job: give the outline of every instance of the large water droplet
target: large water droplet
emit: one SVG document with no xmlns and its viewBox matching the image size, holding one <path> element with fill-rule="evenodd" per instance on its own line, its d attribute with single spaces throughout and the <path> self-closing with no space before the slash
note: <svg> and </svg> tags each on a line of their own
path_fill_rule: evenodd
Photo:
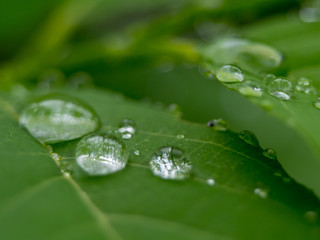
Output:
<svg viewBox="0 0 320 240">
<path fill-rule="evenodd" d="M 128 154 L 124 144 L 114 137 L 102 134 L 93 135 L 83 138 L 78 144 L 76 150 L 76 159 L 79 166 L 86 172 L 90 175 L 94 176 L 105 175 L 118 171 L 122 169 L 126 166 L 128 159 Z"/>
<path fill-rule="evenodd" d="M 311 80 L 305 77 L 300 77 L 302 78 L 299 78 L 296 86 L 296 90 L 304 93 L 310 95 L 316 95 L 316 90 L 312 85 Z"/>
<path fill-rule="evenodd" d="M 131 139 L 132 135 L 135 134 L 136 130 L 135 129 L 135 122 L 133 120 L 129 119 L 124 119 L 120 122 L 118 131 L 121 135 L 123 139 Z"/>
<path fill-rule="evenodd" d="M 26 127 L 31 134 L 42 142 L 51 143 L 70 140 L 78 138 L 92 132 L 98 128 L 99 124 L 98 118 L 94 110 L 84 103 L 71 97 L 58 95 L 50 95 L 41 98 L 25 107 L 20 116 L 20 124 Z"/>
<path fill-rule="evenodd" d="M 258 147 L 259 146 L 259 142 L 256 136 L 251 132 L 247 130 L 244 130 L 239 133 L 240 140 L 241 139 L 246 143 L 255 147 Z"/>
<path fill-rule="evenodd" d="M 266 198 L 268 195 L 268 191 L 264 189 L 260 188 L 255 188 L 254 190 L 254 194 L 262 198 Z"/>
<path fill-rule="evenodd" d="M 208 122 L 207 125 L 207 126 L 212 127 L 216 130 L 222 131 L 226 131 L 228 128 L 227 122 L 224 119 L 220 118 L 216 118 L 218 119 L 213 119 Z"/>
<path fill-rule="evenodd" d="M 291 82 L 285 79 L 281 78 L 277 78 L 269 83 L 268 88 L 268 90 L 269 94 L 281 100 L 290 100 L 293 94 L 293 86 Z"/>
<path fill-rule="evenodd" d="M 217 72 L 216 76 L 219 81 L 224 82 L 241 82 L 245 79 L 244 78 L 242 71 L 238 68 L 234 66 L 230 65 L 224 65 L 226 66 L 222 66 Z"/>
<path fill-rule="evenodd" d="M 262 90 L 260 86 L 256 82 L 247 80 L 249 81 L 245 81 L 242 83 L 241 84 L 239 88 L 239 91 L 242 95 L 247 96 L 258 97 L 262 96 Z"/>
<path fill-rule="evenodd" d="M 282 63 L 283 59 L 282 54 L 277 50 L 265 44 L 253 42 L 248 40 L 235 38 L 231 38 L 229 39 L 223 39 L 218 41 L 213 44 L 206 50 L 206 54 L 209 59 L 214 57 L 213 61 L 218 64 L 235 64 L 245 70 L 253 72 L 265 72 L 276 68 Z"/>
<path fill-rule="evenodd" d="M 164 147 L 159 150 L 155 152 L 151 159 L 150 164 L 151 169 L 154 175 L 164 179 L 173 179 L 180 180 L 188 178 L 190 175 L 192 167 L 190 163 L 185 159 L 184 154 L 180 149 L 173 147 Z"/>
</svg>

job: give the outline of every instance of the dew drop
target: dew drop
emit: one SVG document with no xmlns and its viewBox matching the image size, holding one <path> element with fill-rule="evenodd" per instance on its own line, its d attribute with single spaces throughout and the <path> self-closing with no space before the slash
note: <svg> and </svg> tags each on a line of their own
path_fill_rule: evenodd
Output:
<svg viewBox="0 0 320 240">
<path fill-rule="evenodd" d="M 61 170 L 61 174 L 62 172 L 63 174 L 68 176 L 72 173 L 73 169 L 72 164 L 69 162 L 64 161 L 60 162 L 59 166 Z"/>
<path fill-rule="evenodd" d="M 84 138 L 78 143 L 76 150 L 76 159 L 79 166 L 86 172 L 90 175 L 93 176 L 107 175 L 120 170 L 126 166 L 128 159 L 128 155 L 124 144 L 114 137 L 103 134 L 96 135 L 92 135 Z"/>
<path fill-rule="evenodd" d="M 88 73 L 84 72 L 77 72 L 70 76 L 69 80 L 68 78 L 67 86 L 68 86 L 72 88 L 81 88 L 88 87 L 93 85 L 93 81 L 91 76 Z"/>
<path fill-rule="evenodd" d="M 318 0 L 312 0 L 310 1 L 306 1 L 304 2 L 304 6 L 300 9 L 299 13 L 300 19 L 304 22 L 309 23 L 316 22 L 320 22 L 320 1 Z"/>
<path fill-rule="evenodd" d="M 316 95 L 316 90 L 312 85 L 311 80 L 305 77 L 300 77 L 302 78 L 299 78 L 296 86 L 296 90 L 304 93 L 308 95 Z"/>
<path fill-rule="evenodd" d="M 207 184 L 211 186 L 213 186 L 215 184 L 215 180 L 211 178 L 210 178 L 206 180 Z"/>
<path fill-rule="evenodd" d="M 151 159 L 150 164 L 151 170 L 154 175 L 164 179 L 171 179 L 180 180 L 188 178 L 190 175 L 192 167 L 190 163 L 185 159 L 184 154 L 179 148 L 171 147 L 164 147 L 155 152 Z"/>
<path fill-rule="evenodd" d="M 26 106 L 21 113 L 19 122 L 35 137 L 40 141 L 48 143 L 52 143 L 76 139 L 94 131 L 99 127 L 99 120 L 94 110 L 84 103 L 71 97 L 59 95 L 48 95 Z"/>
<path fill-rule="evenodd" d="M 276 79 L 276 76 L 273 74 L 266 74 L 265 76 L 264 74 L 263 80 L 266 85 L 268 85 L 271 81 Z"/>
<path fill-rule="evenodd" d="M 317 222 L 318 218 L 318 213 L 315 211 L 309 211 L 305 212 L 304 216 L 305 218 L 308 222 L 313 223 Z"/>
<path fill-rule="evenodd" d="M 58 162 L 63 158 L 57 153 L 53 152 L 51 153 L 50 154 L 50 155 L 54 161 L 55 160 L 57 162 Z"/>
<path fill-rule="evenodd" d="M 241 82 L 245 79 L 244 78 L 242 71 L 238 68 L 234 66 L 230 65 L 224 65 L 226 66 L 222 66 L 217 72 L 216 76 L 219 81 L 224 82 L 231 82 L 229 83 L 236 82 Z"/>
<path fill-rule="evenodd" d="M 44 90 L 50 90 L 50 89 L 63 86 L 65 81 L 65 77 L 63 73 L 60 71 L 56 69 L 49 69 L 51 70 L 46 70 L 39 78 L 38 83 L 38 87 Z"/>
<path fill-rule="evenodd" d="M 268 197 L 268 193 L 267 190 L 260 188 L 255 188 L 254 190 L 254 194 L 262 198 L 266 198 Z"/>
<path fill-rule="evenodd" d="M 293 94 L 293 86 L 291 82 L 285 79 L 281 78 L 277 78 L 269 83 L 268 88 L 268 90 L 269 94 L 281 100 L 290 100 Z"/>
<path fill-rule="evenodd" d="M 276 160 L 277 158 L 275 150 L 271 149 L 272 148 L 268 148 L 264 150 L 263 151 L 263 155 L 268 158 L 272 160 Z"/>
<path fill-rule="evenodd" d="M 140 155 L 141 157 L 141 154 L 139 150 L 135 150 L 134 153 L 134 155 L 139 157 Z"/>
<path fill-rule="evenodd" d="M 259 142 L 256 136 L 251 132 L 247 130 L 244 130 L 239 133 L 239 135 L 240 139 L 244 141 L 246 143 L 255 147 L 259 147 Z"/>
<path fill-rule="evenodd" d="M 136 131 L 135 126 L 135 122 L 133 120 L 129 119 L 122 119 L 119 125 L 118 131 L 121 135 L 122 139 L 127 139 L 125 140 L 131 139 L 133 134 L 135 134 Z"/>
<path fill-rule="evenodd" d="M 216 130 L 222 131 L 226 131 L 228 128 L 228 126 L 225 120 L 221 118 L 216 118 L 218 119 L 213 119 L 208 122 L 207 125 L 208 127 L 212 127 Z"/>
<path fill-rule="evenodd" d="M 314 106 L 318 109 L 320 110 L 320 99 L 319 97 L 315 103 L 314 101 Z"/>
<path fill-rule="evenodd" d="M 263 93 L 261 88 L 256 82 L 247 80 L 249 81 L 245 81 L 242 83 L 241 84 L 239 88 L 239 91 L 242 95 L 247 96 L 258 97 L 262 96 L 262 92 Z"/>
<path fill-rule="evenodd" d="M 186 137 L 182 134 L 180 134 L 176 136 L 178 140 L 179 139 L 184 139 Z"/>
</svg>

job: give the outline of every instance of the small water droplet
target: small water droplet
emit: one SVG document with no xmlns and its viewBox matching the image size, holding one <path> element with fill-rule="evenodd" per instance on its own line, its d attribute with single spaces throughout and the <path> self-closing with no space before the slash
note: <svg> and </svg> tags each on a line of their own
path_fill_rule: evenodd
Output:
<svg viewBox="0 0 320 240">
<path fill-rule="evenodd" d="M 305 77 L 300 77 L 302 78 L 299 78 L 296 86 L 296 90 L 304 93 L 308 95 L 315 95 L 317 94 L 316 90 L 312 85 L 311 80 Z"/>
<path fill-rule="evenodd" d="M 71 163 L 66 161 L 61 161 L 63 162 L 60 162 L 59 166 L 61 170 L 61 174 L 62 172 L 63 174 L 68 176 L 72 173 L 73 169 L 72 165 Z"/>
<path fill-rule="evenodd" d="M 141 154 L 139 150 L 135 150 L 134 153 L 135 156 L 141 156 Z"/>
<path fill-rule="evenodd" d="M 178 140 L 179 139 L 184 139 L 186 137 L 182 134 L 180 134 L 176 136 Z"/>
<path fill-rule="evenodd" d="M 259 142 L 256 136 L 251 132 L 247 130 L 244 130 L 239 133 L 240 140 L 241 139 L 246 143 L 255 147 L 259 147 Z"/>
<path fill-rule="evenodd" d="M 309 23 L 316 22 L 320 22 L 320 1 L 318 0 L 304 1 L 304 6 L 300 9 L 299 14 L 300 19 L 304 22 Z"/>
<path fill-rule="evenodd" d="M 283 178 L 283 181 L 286 183 L 290 183 L 291 182 L 291 178 L 287 177 Z"/>
<path fill-rule="evenodd" d="M 207 126 L 212 127 L 216 130 L 222 131 L 226 131 L 228 128 L 228 126 L 225 120 L 221 118 L 216 118 L 218 119 L 213 119 L 208 122 L 207 125 Z"/>
<path fill-rule="evenodd" d="M 313 223 L 317 222 L 318 218 L 318 213 L 315 211 L 309 211 L 305 212 L 304 216 L 305 218 L 308 222 Z"/>
<path fill-rule="evenodd" d="M 53 152 L 51 153 L 50 154 L 50 155 L 52 158 L 53 159 L 57 162 L 58 162 L 63 158 L 57 153 Z"/>
<path fill-rule="evenodd" d="M 224 82 L 231 82 L 229 83 L 236 82 L 241 82 L 245 79 L 244 78 L 242 71 L 238 68 L 234 66 L 230 65 L 224 65 L 226 66 L 222 66 L 217 72 L 216 76 L 219 81 Z"/>
<path fill-rule="evenodd" d="M 211 186 L 213 186 L 215 184 L 215 180 L 211 178 L 210 178 L 206 180 L 207 184 Z"/>
<path fill-rule="evenodd" d="M 314 106 L 318 109 L 320 110 L 320 96 L 315 103 L 314 101 Z"/>
<path fill-rule="evenodd" d="M 265 76 L 264 74 L 263 80 L 266 85 L 268 85 L 271 81 L 276 79 L 276 76 L 273 74 L 266 74 Z"/>
<path fill-rule="evenodd" d="M 105 175 L 118 171 L 122 169 L 126 166 L 128 159 L 128 155 L 124 144 L 114 137 L 103 134 L 99 134 L 97 135 L 93 135 L 83 138 L 78 144 L 76 150 L 76 159 L 79 166 L 86 172 L 90 175 L 94 176 Z"/>
<path fill-rule="evenodd" d="M 131 139 L 132 135 L 135 134 L 136 131 L 135 126 L 135 122 L 133 120 L 129 119 L 122 119 L 119 125 L 118 131 L 121 135 L 123 139 L 127 139 L 125 140 Z"/>
<path fill-rule="evenodd" d="M 277 78 L 269 83 L 268 88 L 268 90 L 269 94 L 281 100 L 290 100 L 293 94 L 293 86 L 291 82 L 289 80 L 281 78 Z"/>
<path fill-rule="evenodd" d="M 181 110 L 180 107 L 176 104 L 172 103 L 174 104 L 170 104 L 168 107 L 168 109 L 169 113 L 173 114 L 173 115 L 178 117 L 181 116 L 182 112 L 181 114 Z"/>
<path fill-rule="evenodd" d="M 247 80 L 240 84 L 239 91 L 242 95 L 247 96 L 258 97 L 262 96 L 262 92 L 263 94 L 261 87 L 257 83 L 253 81 Z"/>
<path fill-rule="evenodd" d="M 42 142 L 51 143 L 75 139 L 94 131 L 99 127 L 99 120 L 94 110 L 84 103 L 78 100 L 68 96 L 56 95 L 49 95 L 38 99 L 40 100 L 35 101 L 24 108 L 20 116 L 20 124 L 24 126 L 31 134 Z"/>
<path fill-rule="evenodd" d="M 93 85 L 93 80 L 91 76 L 88 73 L 84 72 L 77 72 L 70 76 L 70 77 L 67 83 L 68 86 L 72 88 L 81 88 L 88 87 Z"/>
<path fill-rule="evenodd" d="M 171 179 L 180 180 L 188 178 L 190 175 L 192 167 L 190 163 L 185 159 L 184 154 L 179 148 L 171 147 L 164 147 L 159 150 L 155 152 L 151 159 L 150 164 L 151 170 L 154 175 L 164 179 Z"/>
<path fill-rule="evenodd" d="M 43 90 L 49 90 L 56 87 L 61 87 L 63 86 L 65 81 L 65 77 L 63 73 L 60 71 L 56 69 L 49 69 L 51 70 L 46 70 L 39 78 L 38 83 L 38 87 L 42 89 Z"/>
<path fill-rule="evenodd" d="M 268 158 L 272 160 L 276 160 L 277 158 L 275 150 L 271 149 L 272 148 L 268 148 L 264 150 L 263 151 L 263 155 Z"/>
<path fill-rule="evenodd" d="M 282 177 L 282 173 L 280 172 L 276 172 L 275 171 L 274 176 L 281 177 Z"/>
<path fill-rule="evenodd" d="M 255 188 L 254 190 L 254 194 L 262 198 L 267 198 L 268 196 L 268 191 L 264 189 L 260 188 Z"/>
</svg>

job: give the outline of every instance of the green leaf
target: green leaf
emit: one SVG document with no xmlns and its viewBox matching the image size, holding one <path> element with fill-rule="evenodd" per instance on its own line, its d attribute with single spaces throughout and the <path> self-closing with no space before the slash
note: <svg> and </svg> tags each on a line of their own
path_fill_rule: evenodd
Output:
<svg viewBox="0 0 320 240">
<path fill-rule="evenodd" d="M 235 132 L 227 131 L 218 131 L 203 125 L 195 124 L 180 120 L 172 115 L 147 104 L 133 102 L 108 92 L 93 89 L 74 92 L 67 91 L 63 93 L 75 96 L 90 104 L 97 112 L 101 120 L 103 131 L 117 129 L 120 119 L 131 118 L 136 122 L 137 132 L 132 139 L 125 142 L 130 155 L 127 167 L 122 171 L 103 177 L 89 177 L 84 175 L 74 161 L 76 141 L 61 143 L 52 146 L 55 153 L 59 153 L 62 157 L 61 163 L 71 163 L 73 167 L 72 175 L 62 174 L 44 145 L 40 144 L 23 129 L 18 126 L 17 120 L 18 116 L 13 109 L 7 96 L 1 100 L 1 109 L 0 113 L 2 140 L 0 144 L 1 197 L 0 208 L 0 236 L 4 239 L 144 239 L 300 239 L 320 239 L 320 226 L 315 215 L 320 206 L 317 198 L 309 191 L 288 177 L 276 161 L 264 157 L 261 148 L 249 145 L 242 141 Z M 187 159 L 193 164 L 193 171 L 190 179 L 182 181 L 164 180 L 154 176 L 149 168 L 149 161 L 153 153 L 162 146 L 175 146 L 183 150 Z M 211 178 L 216 181 L 212 187 L 206 181 Z M 141 156 L 134 155 L 134 150 L 140 150 Z M 183 134 L 184 138 L 176 136 Z"/>
</svg>

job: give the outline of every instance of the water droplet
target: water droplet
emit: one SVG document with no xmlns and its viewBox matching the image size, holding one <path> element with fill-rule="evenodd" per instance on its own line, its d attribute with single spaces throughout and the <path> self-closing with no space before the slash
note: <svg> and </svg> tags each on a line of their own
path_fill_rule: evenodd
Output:
<svg viewBox="0 0 320 240">
<path fill-rule="evenodd" d="M 51 143 L 75 139 L 83 136 L 97 129 L 99 125 L 99 120 L 94 110 L 84 103 L 78 100 L 68 96 L 56 95 L 49 95 L 38 99 L 40 100 L 35 101 L 24 108 L 20 116 L 20 124 L 24 126 L 31 134 L 42 142 Z"/>
<path fill-rule="evenodd" d="M 263 80 L 266 85 L 268 85 L 272 80 L 276 79 L 276 76 L 273 74 L 266 74 L 265 76 L 264 74 Z"/>
<path fill-rule="evenodd" d="M 50 155 L 52 158 L 53 159 L 57 162 L 61 160 L 63 158 L 57 153 L 53 152 L 51 153 L 50 154 Z"/>
<path fill-rule="evenodd" d="M 178 140 L 179 139 L 184 139 L 186 137 L 182 134 L 180 134 L 176 136 Z"/>
<path fill-rule="evenodd" d="M 72 165 L 71 163 L 66 161 L 61 161 L 63 162 L 60 162 L 59 166 L 61 170 L 61 174 L 62 172 L 63 174 L 68 176 L 72 173 L 73 169 Z"/>
<path fill-rule="evenodd" d="M 135 122 L 133 120 L 129 119 L 124 119 L 120 121 L 118 132 L 121 134 L 122 138 L 128 140 L 126 139 L 131 139 L 132 135 L 135 134 L 136 130 L 135 129 Z"/>
<path fill-rule="evenodd" d="M 304 2 L 304 6 L 300 9 L 299 14 L 299 16 L 302 21 L 307 23 L 318 22 L 320 21 L 320 1 L 318 0 L 314 0 L 312 1 L 306 1 Z"/>
<path fill-rule="evenodd" d="M 239 133 L 240 140 L 241 139 L 246 143 L 255 147 L 259 147 L 259 142 L 256 136 L 251 132 L 247 130 L 244 130 Z"/>
<path fill-rule="evenodd" d="M 224 82 L 241 82 L 245 79 L 244 78 L 242 71 L 238 68 L 234 66 L 230 65 L 224 65 L 226 66 L 222 66 L 217 72 L 216 76 L 219 81 Z"/>
<path fill-rule="evenodd" d="M 296 86 L 296 90 L 304 93 L 308 95 L 315 95 L 317 94 L 316 90 L 312 85 L 311 80 L 305 77 L 300 77 L 302 78 L 299 78 Z"/>
<path fill-rule="evenodd" d="M 90 175 L 94 176 L 105 175 L 118 171 L 122 169 L 126 166 L 128 159 L 128 155 L 124 144 L 122 143 L 114 137 L 103 134 L 96 135 L 92 135 L 84 138 L 78 143 L 76 150 L 76 159 L 79 166 L 86 172 Z"/>
<path fill-rule="evenodd" d="M 135 156 L 141 156 L 141 154 L 139 150 L 135 150 L 134 153 Z"/>
<path fill-rule="evenodd" d="M 320 110 L 320 98 L 318 98 L 316 102 L 314 104 L 315 107 Z"/>
<path fill-rule="evenodd" d="M 305 219 L 311 223 L 313 223 L 317 222 L 318 218 L 318 213 L 315 211 L 306 211 L 304 215 Z"/>
<path fill-rule="evenodd" d="M 276 172 L 275 171 L 274 176 L 281 177 L 282 177 L 282 173 L 280 172 Z"/>
<path fill-rule="evenodd" d="M 72 88 L 79 88 L 88 87 L 93 85 L 93 80 L 91 76 L 88 73 L 84 72 L 77 72 L 70 76 L 70 77 L 67 83 L 68 86 Z"/>
<path fill-rule="evenodd" d="M 46 71 L 39 77 L 38 86 L 38 87 L 44 90 L 49 90 L 56 87 L 60 87 L 64 86 L 65 78 L 64 74 L 60 71 L 56 69 L 51 69 Z"/>
<path fill-rule="evenodd" d="M 293 94 L 293 86 L 291 82 L 285 79 L 281 78 L 277 78 L 269 83 L 268 88 L 268 90 L 269 94 L 281 100 L 290 100 Z"/>
<path fill-rule="evenodd" d="M 272 148 L 268 148 L 264 150 L 263 151 L 263 155 L 268 158 L 272 160 L 276 160 L 277 158 L 275 150 L 271 149 Z"/>
<path fill-rule="evenodd" d="M 247 96 L 259 97 L 262 96 L 262 90 L 260 86 L 255 82 L 253 81 L 248 81 L 250 80 L 242 82 L 239 88 L 239 91 L 242 95 Z"/>
<path fill-rule="evenodd" d="M 184 154 L 180 149 L 173 147 L 164 147 L 159 150 L 155 152 L 151 159 L 150 164 L 151 169 L 154 175 L 164 179 L 171 179 L 180 180 L 188 178 L 190 175 L 192 167 L 190 163 L 185 159 Z"/>
<path fill-rule="evenodd" d="M 287 177 L 283 178 L 283 181 L 286 183 L 290 183 L 291 182 L 291 178 Z"/>
<path fill-rule="evenodd" d="M 169 113 L 173 114 L 173 115 L 178 117 L 182 115 L 182 113 L 180 107 L 176 104 L 172 103 L 174 104 L 170 104 L 168 107 L 168 109 Z"/>
<path fill-rule="evenodd" d="M 222 131 L 226 131 L 228 128 L 228 126 L 225 120 L 221 118 L 216 118 L 218 119 L 213 119 L 208 122 L 207 125 L 207 126 L 212 127 L 216 130 Z"/>
<path fill-rule="evenodd" d="M 213 186 L 215 184 L 215 180 L 211 178 L 210 178 L 206 180 L 207 184 L 211 186 Z"/>
<path fill-rule="evenodd" d="M 260 188 L 255 188 L 254 190 L 254 194 L 262 198 L 267 198 L 268 196 L 268 191 L 264 189 Z"/>
</svg>

